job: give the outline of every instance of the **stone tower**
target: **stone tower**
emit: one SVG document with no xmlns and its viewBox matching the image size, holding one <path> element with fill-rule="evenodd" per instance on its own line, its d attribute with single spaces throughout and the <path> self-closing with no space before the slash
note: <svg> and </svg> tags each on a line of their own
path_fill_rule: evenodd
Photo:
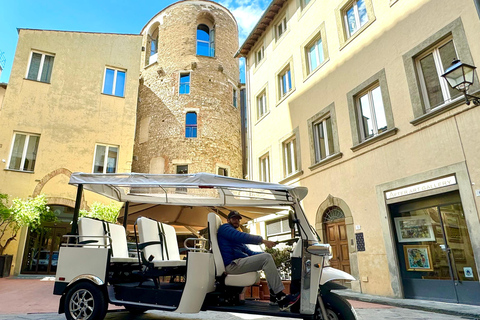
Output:
<svg viewBox="0 0 480 320">
<path fill-rule="evenodd" d="M 143 39 L 142 66 L 140 78 L 137 124 L 132 171 L 148 173 L 187 173 L 206 172 L 242 178 L 242 166 L 241 128 L 238 60 L 233 57 L 238 47 L 238 30 L 236 21 L 232 14 L 224 7 L 215 2 L 202 0 L 184 0 L 168 6 L 151 19 L 142 30 Z"/>
</svg>

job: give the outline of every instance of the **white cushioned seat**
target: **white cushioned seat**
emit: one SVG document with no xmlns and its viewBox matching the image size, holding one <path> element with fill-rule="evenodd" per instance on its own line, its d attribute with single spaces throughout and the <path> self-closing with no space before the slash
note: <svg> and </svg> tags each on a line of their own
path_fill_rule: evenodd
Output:
<svg viewBox="0 0 480 320">
<path fill-rule="evenodd" d="M 218 277 L 222 276 L 225 271 L 225 267 L 218 243 L 218 239 L 217 235 L 218 229 L 222 223 L 220 218 L 213 212 L 208 213 L 208 221 L 209 231 L 210 237 L 216 270 L 216 276 Z M 228 274 L 225 278 L 225 285 L 229 286 L 242 287 L 250 286 L 258 282 L 260 278 L 259 272 L 254 271 L 241 274 Z"/>
<path fill-rule="evenodd" d="M 84 217 L 79 219 L 78 224 L 80 240 L 86 242 L 93 240 L 97 242 L 88 244 L 86 247 L 97 247 L 95 246 L 102 247 L 107 243 L 111 251 L 110 261 L 117 263 L 138 263 L 138 258 L 129 257 L 125 228 L 121 225 L 110 223 L 105 221 Z M 108 244 L 108 238 L 104 237 L 109 236 L 112 242 Z"/>
<path fill-rule="evenodd" d="M 186 260 L 181 260 L 179 252 L 177 239 L 175 230 L 173 226 L 167 225 L 145 217 L 141 217 L 137 219 L 139 239 L 140 245 L 149 242 L 156 242 L 156 244 L 148 245 L 143 249 L 144 258 L 148 260 L 151 255 L 155 258 L 151 261 L 155 267 L 161 268 L 164 267 L 177 267 L 186 266 Z"/>
</svg>

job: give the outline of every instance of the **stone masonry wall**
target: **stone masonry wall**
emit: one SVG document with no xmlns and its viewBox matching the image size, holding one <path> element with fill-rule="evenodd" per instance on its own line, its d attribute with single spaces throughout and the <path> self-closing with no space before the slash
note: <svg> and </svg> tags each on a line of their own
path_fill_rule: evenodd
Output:
<svg viewBox="0 0 480 320">
<path fill-rule="evenodd" d="M 215 3 L 208 1 L 181 1 L 167 8 L 158 14 L 148 23 L 143 32 L 143 44 L 147 49 L 143 55 L 140 83 L 133 167 L 133 172 L 158 173 L 176 173 L 176 164 L 189 164 L 189 173 L 202 172 L 216 173 L 217 164 L 229 168 L 229 176 L 241 178 L 242 174 L 241 123 L 239 103 L 234 107 L 232 101 L 232 90 L 234 85 L 238 87 L 239 76 L 238 61 L 233 56 L 238 47 L 238 33 L 236 21 L 226 9 Z M 196 56 L 196 29 L 198 24 L 212 19 L 215 27 L 215 57 Z M 149 41 L 148 32 L 158 26 L 159 30 L 158 61 L 148 65 Z M 185 138 L 185 118 L 188 111 L 197 111 L 197 138 Z M 179 77 L 181 72 L 190 72 L 190 94 L 179 95 Z"/>
</svg>

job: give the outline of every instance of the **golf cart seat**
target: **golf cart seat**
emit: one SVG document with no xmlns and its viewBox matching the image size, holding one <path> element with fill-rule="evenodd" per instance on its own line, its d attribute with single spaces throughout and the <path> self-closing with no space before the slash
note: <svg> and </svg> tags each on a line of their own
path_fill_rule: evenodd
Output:
<svg viewBox="0 0 480 320">
<path fill-rule="evenodd" d="M 139 217 L 136 222 L 138 227 L 139 241 L 139 247 L 143 247 L 143 252 L 144 258 L 148 260 L 153 255 L 153 259 L 149 262 L 156 268 L 181 267 L 186 267 L 186 260 L 181 260 L 179 252 L 176 234 L 174 227 L 145 217 Z"/>
<path fill-rule="evenodd" d="M 223 277 L 225 273 L 225 267 L 223 259 L 219 248 L 217 234 L 218 230 L 222 223 L 220 218 L 213 212 L 208 213 L 208 227 L 212 249 L 214 257 L 214 261 L 216 269 L 216 277 L 219 278 Z M 254 271 L 241 274 L 226 274 L 224 280 L 225 286 L 243 287 L 250 286 L 258 282 L 260 277 L 259 272 Z"/>
<path fill-rule="evenodd" d="M 116 263 L 138 263 L 138 259 L 133 257 L 129 257 L 125 228 L 123 226 L 96 219 L 85 217 L 81 217 L 78 222 L 80 241 L 85 243 L 86 247 L 103 247 L 107 245 L 110 249 L 111 256 L 110 257 L 110 261 Z"/>
</svg>

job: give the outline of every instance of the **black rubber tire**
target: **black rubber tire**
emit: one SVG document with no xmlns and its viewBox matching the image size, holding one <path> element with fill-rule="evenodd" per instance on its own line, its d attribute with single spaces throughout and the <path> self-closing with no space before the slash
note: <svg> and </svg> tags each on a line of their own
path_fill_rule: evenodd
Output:
<svg viewBox="0 0 480 320">
<path fill-rule="evenodd" d="M 336 294 L 331 292 L 327 292 L 321 295 L 327 312 L 327 316 L 328 316 L 327 320 L 357 320 L 355 312 L 353 308 L 347 300 Z M 321 313 L 321 311 L 317 310 L 317 312 Z M 319 309 L 320 309 L 318 305 L 317 309 Z"/>
<path fill-rule="evenodd" d="M 106 314 L 108 307 L 104 293 L 101 288 L 90 282 L 79 282 L 71 287 L 66 294 L 64 306 L 65 314 L 67 320 L 103 320 Z"/>
<path fill-rule="evenodd" d="M 124 308 L 129 312 L 134 315 L 139 315 L 144 313 L 149 310 L 148 309 L 140 307 L 133 306 L 129 306 L 125 305 Z"/>
</svg>

